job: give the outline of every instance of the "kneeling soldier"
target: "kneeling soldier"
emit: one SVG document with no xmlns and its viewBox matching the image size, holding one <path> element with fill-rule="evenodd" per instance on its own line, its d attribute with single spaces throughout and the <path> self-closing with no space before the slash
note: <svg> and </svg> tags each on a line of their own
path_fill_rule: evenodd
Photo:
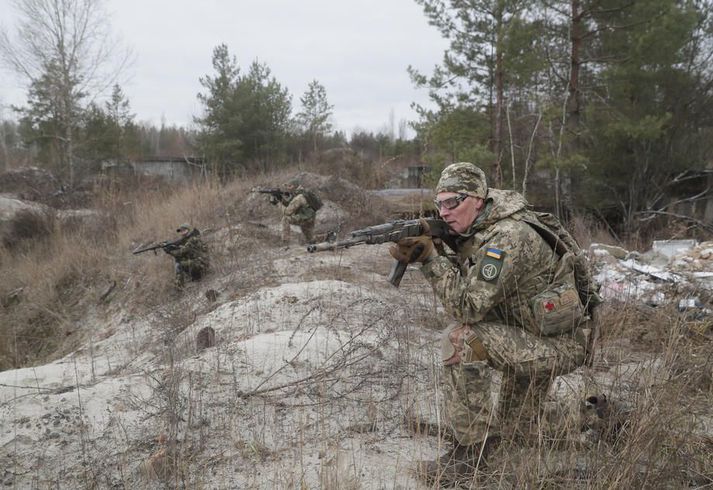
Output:
<svg viewBox="0 0 713 490">
<path fill-rule="evenodd" d="M 182 289 L 186 281 L 198 281 L 207 273 L 209 266 L 209 260 L 206 246 L 200 238 L 200 233 L 197 228 L 193 228 L 188 224 L 182 224 L 176 230 L 179 235 L 186 239 L 176 245 L 164 247 L 164 251 L 175 258 L 175 284 L 177 289 Z"/>
</svg>

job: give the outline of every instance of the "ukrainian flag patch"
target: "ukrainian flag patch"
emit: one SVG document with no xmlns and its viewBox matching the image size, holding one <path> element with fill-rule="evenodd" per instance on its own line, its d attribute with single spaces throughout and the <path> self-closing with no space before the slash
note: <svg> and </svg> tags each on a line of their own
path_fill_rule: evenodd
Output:
<svg viewBox="0 0 713 490">
<path fill-rule="evenodd" d="M 478 279 L 483 281 L 492 282 L 496 280 L 499 276 L 503 265 L 505 252 L 495 248 L 486 248 L 485 255 L 479 265 Z"/>
<path fill-rule="evenodd" d="M 504 252 L 500 250 L 495 248 L 488 248 L 486 251 L 486 256 L 499 260 L 502 258 L 503 253 Z"/>
</svg>

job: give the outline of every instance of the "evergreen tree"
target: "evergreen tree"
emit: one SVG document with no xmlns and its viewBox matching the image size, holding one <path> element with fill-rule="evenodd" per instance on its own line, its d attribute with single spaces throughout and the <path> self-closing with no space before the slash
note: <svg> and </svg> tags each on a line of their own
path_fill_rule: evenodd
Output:
<svg viewBox="0 0 713 490">
<path fill-rule="evenodd" d="M 80 128 L 83 111 L 82 103 L 87 95 L 81 89 L 81 80 L 64 70 L 61 64 L 51 61 L 44 69 L 43 73 L 31 83 L 28 94 L 27 106 L 18 109 L 25 144 L 35 146 L 41 161 L 48 162 L 61 174 L 68 173 L 69 181 L 73 182 L 76 146 L 75 137 Z"/>
<path fill-rule="evenodd" d="M 220 175 L 225 175 L 231 167 L 240 162 L 243 156 L 243 143 L 240 137 L 240 130 L 243 123 L 242 114 L 234 108 L 234 96 L 238 82 L 239 70 L 236 59 L 229 54 L 227 45 L 221 44 L 214 49 L 212 63 L 215 73 L 213 77 L 207 75 L 199 79 L 202 86 L 208 91 L 204 94 L 199 92 L 198 99 L 204 106 L 204 116 L 193 118 L 200 128 L 198 139 L 198 144 L 206 158 Z"/>
<path fill-rule="evenodd" d="M 600 190 L 592 197 L 604 200 L 598 205 L 617 209 L 627 230 L 636 231 L 645 219 L 660 211 L 665 211 L 667 187 L 676 174 L 689 169 L 702 168 L 708 163 L 713 146 L 710 136 L 713 125 L 713 75 L 710 71 L 711 13 L 709 2 L 680 2 L 673 0 L 652 0 L 635 3 L 631 9 L 602 12 L 596 19 L 600 32 L 601 51 L 615 60 L 600 67 L 601 88 L 587 106 L 589 149 L 588 154 L 592 162 L 590 175 L 596 179 L 594 189 Z M 603 29 L 612 25 L 627 25 L 628 29 Z"/>
<path fill-rule="evenodd" d="M 292 111 L 291 98 L 288 91 L 272 76 L 269 68 L 256 60 L 251 64 L 247 75 L 239 78 L 237 87 L 233 101 L 233 109 L 239 114 L 243 114 L 243 123 L 240 129 L 240 137 L 245 143 L 244 154 L 249 163 L 260 166 L 264 169 L 284 156 L 287 137 L 290 126 L 290 115 Z"/>
<path fill-rule="evenodd" d="M 302 110 L 297 115 L 297 119 L 303 132 L 308 135 L 312 143 L 312 148 L 315 155 L 318 151 L 318 144 L 319 140 L 325 137 L 332 128 L 330 120 L 334 106 L 329 104 L 325 87 L 316 80 L 313 80 L 309 85 L 307 91 L 300 99 L 302 106 Z"/>
<path fill-rule="evenodd" d="M 105 102 L 104 109 L 93 103 L 85 110 L 83 117 L 83 132 L 79 135 L 81 143 L 78 148 L 77 154 L 96 163 L 106 160 L 126 160 L 131 156 L 139 153 L 137 132 L 130 109 L 129 102 L 119 85 L 115 83 L 110 99 Z"/>
<path fill-rule="evenodd" d="M 197 96 L 204 106 L 204 116 L 194 119 L 200 128 L 198 143 L 204 155 L 219 174 L 224 177 L 241 167 L 260 166 L 265 167 L 278 159 L 285 151 L 285 145 L 289 127 L 291 108 L 291 98 L 287 90 L 278 83 L 267 66 L 256 61 L 252 63 L 246 75 L 241 76 L 236 59 L 230 55 L 226 44 L 215 48 L 213 55 L 213 66 L 216 73 L 214 77 L 208 76 L 199 79 L 208 92 Z"/>
<path fill-rule="evenodd" d="M 442 65 L 437 67 L 431 77 L 424 76 L 413 69 L 409 68 L 413 80 L 417 86 L 428 88 L 431 99 L 438 104 L 440 111 L 448 112 L 463 105 L 478 110 L 484 108 L 490 119 L 490 134 L 487 142 L 488 148 L 495 156 L 491 172 L 495 186 L 501 186 L 503 178 L 502 164 L 505 148 L 503 144 L 507 90 L 518 79 L 529 80 L 527 72 L 515 73 L 520 69 L 528 66 L 522 59 L 531 57 L 533 50 L 527 46 L 538 38 L 524 12 L 529 3 L 524 0 L 475 0 L 468 2 L 456 0 L 416 0 L 422 7 L 431 24 L 437 27 L 445 38 L 450 41 L 450 47 L 444 56 Z"/>
</svg>

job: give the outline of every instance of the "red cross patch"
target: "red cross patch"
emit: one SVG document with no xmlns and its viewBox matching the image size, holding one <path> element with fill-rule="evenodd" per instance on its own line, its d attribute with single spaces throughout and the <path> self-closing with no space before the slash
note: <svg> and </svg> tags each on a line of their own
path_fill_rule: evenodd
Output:
<svg viewBox="0 0 713 490">
<path fill-rule="evenodd" d="M 545 310 L 548 312 L 552 312 L 555 308 L 555 305 L 552 301 L 548 300 L 549 301 L 545 301 L 543 305 Z"/>
</svg>

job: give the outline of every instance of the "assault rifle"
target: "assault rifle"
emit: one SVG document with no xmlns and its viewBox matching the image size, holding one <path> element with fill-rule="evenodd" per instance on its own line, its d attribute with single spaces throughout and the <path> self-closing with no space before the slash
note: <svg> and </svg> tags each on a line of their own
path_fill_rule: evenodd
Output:
<svg viewBox="0 0 713 490">
<path fill-rule="evenodd" d="M 162 249 L 167 252 L 175 250 L 188 241 L 188 239 L 194 236 L 198 236 L 200 233 L 196 227 L 190 233 L 185 236 L 180 237 L 174 240 L 168 241 L 163 241 L 158 243 L 152 244 L 135 249 L 132 253 L 135 254 L 139 254 L 147 251 L 151 251 L 153 250 L 155 254 L 157 249 Z"/>
<path fill-rule="evenodd" d="M 403 238 L 420 236 L 424 234 L 424 222 L 428 228 L 428 234 L 434 238 L 439 238 L 453 249 L 455 246 L 454 237 L 448 224 L 441 219 L 429 218 L 424 218 L 416 220 L 399 220 L 373 226 L 351 232 L 350 237 L 340 241 L 331 241 L 307 245 L 307 251 L 311 253 L 325 251 L 342 249 L 364 244 L 370 245 L 391 242 L 397 243 Z M 388 279 L 391 284 L 398 287 L 409 263 L 396 261 L 389 274 Z"/>
<path fill-rule="evenodd" d="M 270 202 L 275 205 L 279 202 L 284 202 L 285 199 L 289 199 L 292 193 L 289 191 L 284 191 L 278 188 L 255 188 L 250 192 L 255 192 L 265 194 L 270 194 L 271 197 Z"/>
</svg>

